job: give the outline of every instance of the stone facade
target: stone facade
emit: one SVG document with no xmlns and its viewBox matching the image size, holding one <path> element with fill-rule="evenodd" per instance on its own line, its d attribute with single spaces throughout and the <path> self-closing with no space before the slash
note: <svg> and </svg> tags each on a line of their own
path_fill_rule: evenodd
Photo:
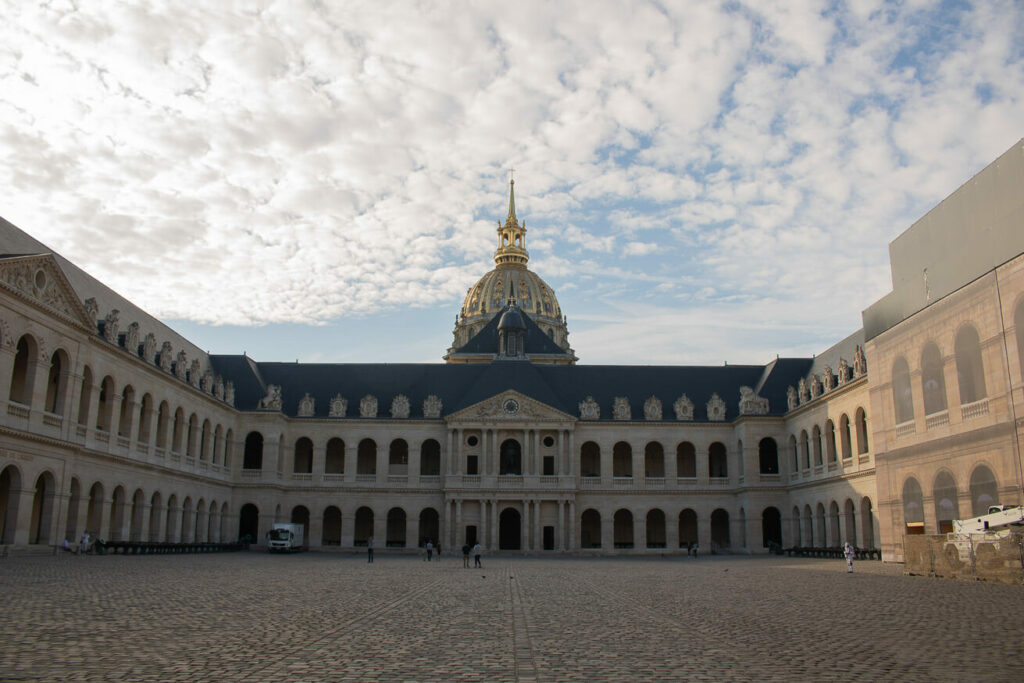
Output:
<svg viewBox="0 0 1024 683">
<path fill-rule="evenodd" d="M 783 382 L 773 388 L 758 383 L 760 368 L 744 386 L 698 382 L 658 389 L 653 386 L 587 386 L 560 408 L 505 385 L 461 403 L 428 382 L 422 394 L 356 386 L 314 386 L 313 374 L 267 366 L 265 383 L 246 357 L 209 357 L 125 302 L 117 305 L 71 286 L 52 255 L 0 257 L 0 528 L 4 545 L 55 544 L 87 532 L 109 540 L 226 540 L 248 535 L 259 544 L 274 521 L 303 521 L 311 548 L 362 546 L 371 536 L 379 546 L 411 548 L 428 538 L 448 548 L 477 539 L 489 550 L 580 553 L 676 553 L 695 543 L 705 552 L 766 553 L 768 544 L 881 547 L 887 560 L 901 560 L 903 534 L 940 531 L 952 514 L 964 516 L 989 502 L 1021 503 L 1021 445 L 1024 437 L 1024 253 L 1009 253 L 997 267 L 862 342 L 837 349 L 827 360 L 805 359 L 765 366 L 763 376 Z M 643 374 L 624 367 L 623 384 Z M 6 223 L 7 236 L 24 235 Z"/>
</svg>

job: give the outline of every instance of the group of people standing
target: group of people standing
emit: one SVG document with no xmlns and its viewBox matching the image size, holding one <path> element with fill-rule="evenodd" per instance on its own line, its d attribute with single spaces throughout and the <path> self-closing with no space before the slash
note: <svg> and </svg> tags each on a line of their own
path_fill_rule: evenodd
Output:
<svg viewBox="0 0 1024 683">
<path fill-rule="evenodd" d="M 475 568 L 482 568 L 481 558 L 482 554 L 482 548 L 479 543 L 475 543 L 472 547 L 467 543 L 462 546 L 463 564 L 463 568 L 470 568 L 469 559 L 470 555 L 473 554 Z M 441 557 L 441 546 L 439 542 L 436 546 L 428 539 L 424 547 L 423 559 L 428 562 L 432 561 L 433 555 L 436 549 L 438 561 Z M 374 541 L 372 537 L 367 540 L 367 555 L 368 563 L 373 563 L 374 559 Z"/>
</svg>

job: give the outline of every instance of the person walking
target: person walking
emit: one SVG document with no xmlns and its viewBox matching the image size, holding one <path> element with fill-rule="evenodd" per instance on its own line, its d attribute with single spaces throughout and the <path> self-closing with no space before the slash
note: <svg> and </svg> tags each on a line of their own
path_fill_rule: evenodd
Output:
<svg viewBox="0 0 1024 683">
<path fill-rule="evenodd" d="M 853 546 L 847 541 L 844 545 L 844 554 L 847 561 L 847 573 L 853 573 L 853 563 L 855 551 Z"/>
<path fill-rule="evenodd" d="M 426 559 L 429 563 L 432 559 L 433 549 L 433 544 L 429 539 L 426 544 Z"/>
<path fill-rule="evenodd" d="M 481 559 L 482 549 L 479 543 L 476 543 L 473 547 L 472 552 L 474 559 L 474 568 L 482 568 Z"/>
<path fill-rule="evenodd" d="M 468 543 L 464 543 L 462 547 L 463 565 L 464 568 L 470 568 L 469 558 L 471 549 Z"/>
<path fill-rule="evenodd" d="M 374 559 L 374 541 L 372 537 L 369 537 L 367 544 L 367 549 L 368 563 L 373 563 Z"/>
</svg>

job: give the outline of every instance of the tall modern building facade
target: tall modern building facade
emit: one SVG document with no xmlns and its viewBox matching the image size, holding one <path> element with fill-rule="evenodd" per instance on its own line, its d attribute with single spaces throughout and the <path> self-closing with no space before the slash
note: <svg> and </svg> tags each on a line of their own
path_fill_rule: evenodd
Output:
<svg viewBox="0 0 1024 683">
<path fill-rule="evenodd" d="M 570 346 L 568 324 L 552 288 L 529 268 L 525 223 L 519 221 L 511 187 L 507 219 L 498 222 L 495 266 L 468 290 L 442 364 L 311 364 L 260 362 L 244 355 L 210 355 L 18 228 L 0 219 L 0 528 L 3 545 L 50 545 L 88 533 L 109 540 L 222 541 L 248 536 L 260 542 L 274 521 L 303 522 L 312 549 L 356 549 L 373 538 L 377 547 L 412 548 L 428 540 L 450 547 L 478 541 L 491 551 L 538 553 L 675 553 L 697 544 L 703 552 L 760 553 L 777 545 L 878 547 L 887 560 L 902 560 L 904 534 L 939 532 L 994 503 L 1021 503 L 1024 423 L 1024 141 L 1019 142 L 890 243 L 893 291 L 864 311 L 862 328 L 813 358 L 779 358 L 763 366 L 587 366 Z"/>
</svg>

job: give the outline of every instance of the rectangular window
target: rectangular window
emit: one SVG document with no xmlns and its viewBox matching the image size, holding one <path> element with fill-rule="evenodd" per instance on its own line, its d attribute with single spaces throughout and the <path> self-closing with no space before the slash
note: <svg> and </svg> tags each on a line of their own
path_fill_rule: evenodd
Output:
<svg viewBox="0 0 1024 683">
<path fill-rule="evenodd" d="M 469 475 L 475 475 L 479 474 L 478 469 L 478 455 L 468 455 L 467 458 L 467 462 L 466 473 Z"/>
<path fill-rule="evenodd" d="M 543 475 L 550 476 L 555 474 L 555 465 L 554 467 L 555 458 L 552 456 L 544 456 L 543 461 Z"/>
</svg>

